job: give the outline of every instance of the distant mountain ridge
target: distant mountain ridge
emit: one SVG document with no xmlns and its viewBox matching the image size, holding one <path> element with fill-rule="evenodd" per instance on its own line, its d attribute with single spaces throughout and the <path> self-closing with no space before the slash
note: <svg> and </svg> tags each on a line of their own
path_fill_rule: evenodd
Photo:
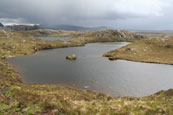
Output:
<svg viewBox="0 0 173 115">
<path fill-rule="evenodd" d="M 1 23 L 0 22 L 0 27 L 4 27 L 5 26 Z"/>
<path fill-rule="evenodd" d="M 79 31 L 80 30 L 92 30 L 90 31 L 95 30 L 101 30 L 110 29 L 110 28 L 105 26 L 95 27 L 87 27 L 72 25 L 51 25 L 53 26 L 47 25 L 40 25 L 41 28 L 50 29 L 63 30 Z"/>
<path fill-rule="evenodd" d="M 40 26 L 38 25 L 13 25 L 9 26 L 4 26 L 5 29 L 7 29 L 15 31 L 22 31 L 35 30 L 40 29 Z"/>
</svg>

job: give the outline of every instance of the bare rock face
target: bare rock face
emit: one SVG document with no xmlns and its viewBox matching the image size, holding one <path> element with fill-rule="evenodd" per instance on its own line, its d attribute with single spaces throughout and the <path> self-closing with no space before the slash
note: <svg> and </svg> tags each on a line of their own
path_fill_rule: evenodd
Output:
<svg viewBox="0 0 173 115">
<path fill-rule="evenodd" d="M 78 57 L 74 54 L 71 56 L 66 56 L 66 59 L 71 60 L 76 60 L 77 58 Z"/>
<path fill-rule="evenodd" d="M 135 32 L 132 32 L 124 30 L 104 30 L 102 31 L 96 31 L 93 35 L 93 33 L 88 37 L 94 37 L 99 40 L 102 41 L 114 41 L 118 42 L 116 41 L 120 42 L 127 41 L 132 41 L 138 39 L 143 39 L 144 37 L 144 36 L 140 34 L 136 34 Z"/>
</svg>

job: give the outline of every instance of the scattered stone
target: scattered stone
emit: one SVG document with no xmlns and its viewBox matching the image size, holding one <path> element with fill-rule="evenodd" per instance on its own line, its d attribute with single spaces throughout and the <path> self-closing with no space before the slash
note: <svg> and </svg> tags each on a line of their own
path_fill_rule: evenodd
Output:
<svg viewBox="0 0 173 115">
<path fill-rule="evenodd" d="M 126 48 L 127 51 L 131 51 L 131 48 Z"/>
<path fill-rule="evenodd" d="M 124 105 L 128 107 L 133 106 L 133 103 L 130 101 L 126 101 L 125 100 Z"/>
<path fill-rule="evenodd" d="M 27 41 L 25 40 L 21 41 L 24 43 Z"/>
<path fill-rule="evenodd" d="M 10 46 L 11 49 L 15 49 L 17 47 L 13 46 Z"/>
<path fill-rule="evenodd" d="M 69 42 L 65 41 L 62 43 L 67 44 L 72 44 Z"/>
<path fill-rule="evenodd" d="M 90 88 L 90 86 L 84 86 L 85 90 L 86 89 Z"/>
<path fill-rule="evenodd" d="M 36 51 L 38 51 L 37 47 L 34 46 L 33 49 Z"/>
<path fill-rule="evenodd" d="M 14 56 L 9 55 L 7 58 L 13 58 Z"/>
<path fill-rule="evenodd" d="M 113 57 L 109 57 L 109 60 L 114 60 L 114 58 Z"/>
<path fill-rule="evenodd" d="M 131 48 L 131 51 L 135 51 L 136 49 L 135 48 Z"/>
</svg>

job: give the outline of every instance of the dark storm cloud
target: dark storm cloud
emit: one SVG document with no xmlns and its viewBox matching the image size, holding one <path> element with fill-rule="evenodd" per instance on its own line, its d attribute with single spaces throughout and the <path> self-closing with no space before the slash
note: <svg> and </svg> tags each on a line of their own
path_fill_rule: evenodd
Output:
<svg viewBox="0 0 173 115">
<path fill-rule="evenodd" d="M 18 23 L 22 24 L 26 23 L 41 24 L 72 24 L 92 26 L 93 24 L 94 26 L 101 25 L 112 25 L 114 24 L 119 25 L 115 27 L 126 27 L 123 25 L 124 23 L 127 25 L 135 24 L 135 21 L 138 20 L 145 18 L 146 20 L 150 20 L 152 19 L 147 17 L 151 17 L 158 18 L 165 16 L 164 15 L 167 10 L 164 10 L 165 7 L 169 7 L 170 5 L 170 0 L 1 0 L 0 3 L 0 22 L 7 23 L 5 24 L 14 23 Z M 137 22 L 136 26 L 140 26 L 140 22 Z"/>
<path fill-rule="evenodd" d="M 90 0 L 84 1 L 84 2 L 81 0 L 70 0 L 66 1 L 62 0 L 30 0 L 26 1 L 22 0 L 12 0 L 14 1 L 8 0 L 4 0 L 0 2 L 0 17 L 7 18 L 15 18 L 13 19 L 19 18 L 23 18 L 23 19 L 32 23 L 51 23 L 51 22 L 55 23 L 59 21 L 62 22 L 68 22 L 66 21 L 72 22 L 76 20 L 80 20 L 97 19 L 110 17 L 108 14 L 111 12 L 107 9 L 109 4 L 108 5 L 99 3 L 103 0 L 99 0 L 101 1 L 96 0 L 95 2 Z M 118 19 L 118 16 L 113 15 L 114 19 L 116 16 Z"/>
</svg>

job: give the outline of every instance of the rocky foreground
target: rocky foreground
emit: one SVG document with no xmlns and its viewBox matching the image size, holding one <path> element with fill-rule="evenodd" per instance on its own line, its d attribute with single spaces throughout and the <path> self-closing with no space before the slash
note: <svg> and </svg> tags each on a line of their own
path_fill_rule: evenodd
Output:
<svg viewBox="0 0 173 115">
<path fill-rule="evenodd" d="M 118 41 L 134 41 L 143 38 L 142 36 L 134 34 L 126 34 L 125 32 L 113 31 L 113 30 L 93 32 L 88 32 L 84 31 L 75 33 L 75 32 L 56 31 L 48 30 L 42 30 L 22 31 L 18 32 L 14 31 L 9 31 L 2 29 L 0 31 L 0 96 L 0 114 L 12 115 L 17 114 L 104 114 L 125 114 L 129 115 L 142 114 L 166 114 L 170 115 L 173 114 L 173 90 L 163 91 L 157 93 L 151 96 L 140 98 L 129 97 L 119 98 L 114 98 L 101 93 L 96 92 L 88 90 L 82 90 L 63 85 L 32 84 L 27 84 L 23 83 L 20 76 L 15 72 L 13 67 L 3 60 L 4 58 L 8 58 L 16 56 L 25 55 L 31 54 L 37 51 L 46 49 L 64 47 L 81 46 L 87 43 L 95 42 Z M 55 36 L 68 35 L 74 37 L 69 40 L 65 41 L 55 40 L 57 41 L 45 41 L 37 39 L 36 36 Z M 169 44 L 164 47 L 170 48 Z M 124 36 L 121 39 L 120 36 Z"/>
</svg>

